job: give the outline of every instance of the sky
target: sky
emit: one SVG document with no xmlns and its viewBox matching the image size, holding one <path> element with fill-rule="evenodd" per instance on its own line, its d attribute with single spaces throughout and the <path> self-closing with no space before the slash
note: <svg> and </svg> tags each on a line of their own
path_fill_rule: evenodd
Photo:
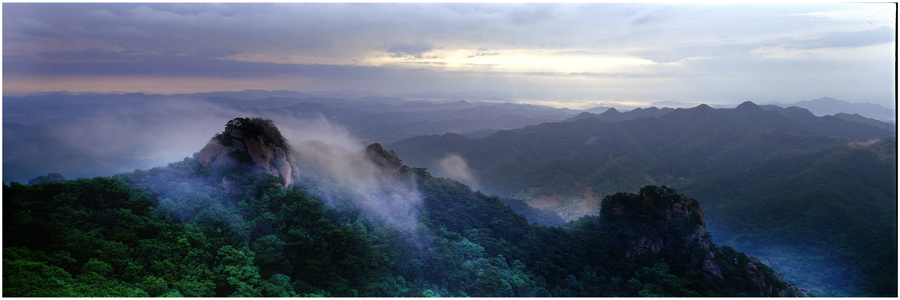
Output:
<svg viewBox="0 0 900 300">
<path fill-rule="evenodd" d="M 700 104 L 737 104 L 744 101 L 789 103 L 826 97 L 852 102 L 868 102 L 894 109 L 896 76 L 896 6 L 892 3 L 805 3 L 786 4 L 580 3 L 558 4 L 518 3 L 277 3 L 273 4 L 153 3 L 6 3 L 2 4 L 3 94 L 14 95 L 53 91 L 169 94 L 253 89 L 288 90 L 313 93 L 344 90 L 369 91 L 385 96 L 411 93 L 485 91 L 496 92 L 518 101 L 579 109 L 603 105 L 691 107 Z"/>
</svg>

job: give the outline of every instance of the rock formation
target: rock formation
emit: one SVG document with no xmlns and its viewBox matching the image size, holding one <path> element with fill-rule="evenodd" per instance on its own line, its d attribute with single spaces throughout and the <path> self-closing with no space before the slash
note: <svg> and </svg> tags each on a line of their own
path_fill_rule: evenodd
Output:
<svg viewBox="0 0 900 300">
<path fill-rule="evenodd" d="M 272 121 L 259 118 L 237 118 L 228 122 L 224 131 L 213 137 L 199 153 L 199 162 L 207 166 L 220 165 L 231 168 L 245 166 L 256 172 L 264 172 L 283 179 L 281 187 L 289 187 L 299 175 L 298 169 L 295 165 L 296 161 L 285 139 Z M 222 185 L 228 186 L 227 182 Z"/>
<path fill-rule="evenodd" d="M 767 272 L 763 271 L 768 267 L 763 264 L 755 257 L 750 255 L 750 260 L 743 265 L 744 269 L 749 276 L 751 281 L 758 289 L 759 295 L 786 297 L 788 296 L 803 297 L 809 297 L 806 293 L 794 287 L 787 285 L 785 280 L 781 274 L 774 273 L 773 271 Z"/>
<path fill-rule="evenodd" d="M 379 143 L 375 143 L 367 146 L 365 153 L 366 157 L 378 166 L 383 169 L 390 172 L 399 174 L 403 171 L 405 167 L 402 163 L 397 154 L 392 151 L 386 151 Z"/>
<path fill-rule="evenodd" d="M 630 197 L 622 193 L 608 197 L 601 208 L 601 212 L 632 225 L 624 231 L 630 238 L 630 245 L 626 251 L 626 258 L 637 259 L 648 253 L 658 254 L 665 249 L 676 250 L 690 256 L 692 264 L 696 265 L 710 275 L 722 279 L 722 274 L 715 262 L 715 256 L 711 249 L 711 245 L 705 227 L 705 217 L 703 211 L 695 200 L 686 196 L 676 194 L 671 188 L 647 186 L 641 189 L 640 194 L 635 197 Z"/>
<path fill-rule="evenodd" d="M 723 276 L 723 266 L 717 261 L 715 248 L 705 228 L 705 216 L 698 202 L 689 197 L 675 193 L 673 189 L 665 187 L 646 186 L 637 194 L 619 193 L 605 198 L 601 206 L 601 215 L 608 220 L 621 226 L 621 236 L 625 237 L 625 257 L 640 262 L 652 262 L 661 255 L 673 255 L 704 271 L 709 279 L 715 281 L 726 280 L 727 276 Z M 758 289 L 758 296 L 807 296 L 804 292 L 789 284 L 779 275 L 751 255 L 748 259 L 741 254 L 745 259 L 740 260 L 736 258 L 734 262 Z"/>
</svg>

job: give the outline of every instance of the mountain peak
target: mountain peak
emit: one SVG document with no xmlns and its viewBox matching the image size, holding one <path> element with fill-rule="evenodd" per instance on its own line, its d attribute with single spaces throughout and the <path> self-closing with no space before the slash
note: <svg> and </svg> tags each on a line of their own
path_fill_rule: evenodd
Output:
<svg viewBox="0 0 900 300">
<path fill-rule="evenodd" d="M 691 198 L 683 195 L 677 194 L 675 190 L 667 187 L 651 186 L 644 186 L 638 194 L 619 193 L 605 198 L 601 205 L 601 214 L 607 218 L 625 223 L 630 228 L 655 228 L 651 230 L 631 231 L 626 232 L 630 239 L 630 246 L 626 252 L 626 257 L 634 259 L 649 253 L 659 253 L 667 249 L 692 249 L 686 255 L 691 257 L 691 263 L 696 265 L 712 276 L 722 278 L 722 272 L 715 262 L 715 256 L 710 250 L 711 246 L 705 226 L 705 215 L 698 202 Z M 681 247 L 685 245 L 690 246 L 695 244 L 699 247 Z"/>
<path fill-rule="evenodd" d="M 562 122 L 570 122 L 579 120 L 595 118 L 596 119 L 598 115 L 588 112 L 583 112 L 571 118 L 565 120 Z"/>
<path fill-rule="evenodd" d="M 752 110 L 756 111 L 758 110 L 762 110 L 759 106 L 754 103 L 750 101 L 745 101 L 736 107 L 735 109 L 741 111 L 747 111 Z"/>
<path fill-rule="evenodd" d="M 808 101 L 829 102 L 844 102 L 833 98 L 831 98 L 826 96 L 821 98 L 810 100 Z"/>
<path fill-rule="evenodd" d="M 804 292 L 792 286 L 781 276 L 773 273 L 755 257 L 751 256 L 747 260 L 736 258 L 723 264 L 716 259 L 715 248 L 705 228 L 705 215 L 698 202 L 690 197 L 680 194 L 670 187 L 649 185 L 641 188 L 638 194 L 620 193 L 605 197 L 601 205 L 601 217 L 619 224 L 623 230 L 617 236 L 625 238 L 626 247 L 625 257 L 639 262 L 660 253 L 677 253 L 682 257 L 689 259 L 690 264 L 703 271 L 711 278 L 725 279 L 725 269 L 739 267 L 749 276 L 749 280 L 757 289 L 759 296 L 807 296 Z"/>
<path fill-rule="evenodd" d="M 600 115 L 605 115 L 620 114 L 620 112 L 616 109 L 613 107 L 611 107 L 603 113 Z"/>
<path fill-rule="evenodd" d="M 377 165 L 384 169 L 397 173 L 403 172 L 404 166 L 399 158 L 394 151 L 387 151 L 378 143 L 374 143 L 366 147 L 365 153 L 368 158 Z"/>
<path fill-rule="evenodd" d="M 295 178 L 299 176 L 299 171 L 295 164 L 295 159 L 286 140 L 271 120 L 259 118 L 235 118 L 227 123 L 224 131 L 214 136 L 200 152 L 199 157 L 199 162 L 207 166 L 220 165 L 233 168 L 243 166 L 249 166 L 253 171 L 267 173 L 283 179 L 282 187 L 290 186 Z"/>
<path fill-rule="evenodd" d="M 785 104 L 788 106 L 797 106 L 805 108 L 817 116 L 833 115 L 838 113 L 857 114 L 865 117 L 887 122 L 895 122 L 896 118 L 895 109 L 890 109 L 878 104 L 853 102 L 849 102 L 826 97 L 817 99 L 800 101 L 792 104 Z"/>
<path fill-rule="evenodd" d="M 713 108 L 706 104 L 701 104 L 693 108 L 692 109 L 700 111 L 705 111 L 714 110 Z"/>
</svg>

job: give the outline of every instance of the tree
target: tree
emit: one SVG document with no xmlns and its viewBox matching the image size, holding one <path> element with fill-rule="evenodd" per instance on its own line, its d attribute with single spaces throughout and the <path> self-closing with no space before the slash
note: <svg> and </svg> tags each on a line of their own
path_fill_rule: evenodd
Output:
<svg viewBox="0 0 900 300">
<path fill-rule="evenodd" d="M 218 251 L 217 264 L 215 268 L 216 278 L 216 292 L 217 296 L 229 296 L 260 297 L 261 294 L 258 288 L 260 280 L 258 268 L 253 263 L 255 254 L 246 247 L 237 249 L 229 245 L 221 247 Z"/>
</svg>

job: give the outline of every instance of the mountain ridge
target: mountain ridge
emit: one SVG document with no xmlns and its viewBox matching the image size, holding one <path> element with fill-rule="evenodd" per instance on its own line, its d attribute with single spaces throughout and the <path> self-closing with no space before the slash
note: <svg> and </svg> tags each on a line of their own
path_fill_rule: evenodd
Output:
<svg viewBox="0 0 900 300">
<path fill-rule="evenodd" d="M 806 108 L 818 116 L 833 115 L 838 113 L 857 114 L 870 118 L 885 122 L 896 123 L 896 110 L 884 107 L 878 104 L 866 103 L 853 103 L 835 99 L 829 97 L 817 98 L 819 99 L 806 100 L 780 105 L 784 107 L 795 106 Z"/>
<path fill-rule="evenodd" d="M 684 296 L 747 295 L 768 296 L 807 295 L 758 261 L 728 247 L 718 247 L 708 239 L 699 203 L 666 187 L 644 186 L 638 195 L 621 193 L 605 200 L 605 215 L 583 218 L 565 228 L 533 225 L 495 196 L 488 196 L 454 180 L 431 176 L 425 169 L 407 167 L 396 154 L 375 143 L 367 146 L 351 164 L 350 170 L 331 169 L 349 177 L 318 181 L 296 178 L 291 185 L 279 170 L 268 169 L 278 150 L 295 153 L 308 159 L 336 158 L 333 147 L 317 154 L 315 147 L 289 145 L 271 121 L 259 118 L 235 118 L 192 158 L 146 171 L 138 170 L 113 176 L 40 183 L 34 185 L 4 184 L 4 296 L 233 296 L 256 297 L 311 296 L 469 296 L 513 297 L 564 296 Z M 378 169 L 371 181 L 354 181 L 368 166 Z M 404 211 L 378 211 L 386 206 L 412 208 Z M 328 174 L 300 174 L 322 179 Z M 345 168 L 341 161 L 322 161 L 318 164 L 336 163 Z M 282 156 L 283 164 L 295 163 Z M 403 192 L 404 186 L 416 192 Z"/>
<path fill-rule="evenodd" d="M 868 145 L 875 141 L 896 141 L 895 131 L 829 116 L 817 117 L 802 108 L 768 110 L 751 103 L 743 103 L 739 109 L 716 109 L 703 105 L 688 109 L 677 109 L 658 118 L 645 118 L 613 122 L 591 118 L 559 123 L 548 123 L 499 132 L 484 138 L 470 139 L 454 136 L 418 137 L 386 145 L 413 164 L 436 170 L 431 161 L 449 153 L 455 153 L 467 160 L 478 178 L 483 191 L 520 199 L 539 207 L 555 209 L 570 221 L 579 216 L 598 212 L 582 209 L 579 203 L 597 198 L 587 194 L 607 195 L 649 184 L 666 185 L 690 192 L 701 186 L 715 187 L 716 193 L 704 192 L 698 195 L 712 213 L 717 232 L 728 233 L 723 238 L 751 252 L 761 251 L 757 244 L 775 241 L 783 245 L 780 252 L 765 251 L 768 259 L 777 260 L 786 273 L 820 289 L 818 295 L 858 295 L 867 291 L 877 294 L 889 293 L 893 276 L 887 274 L 872 285 L 837 280 L 822 282 L 808 269 L 828 265 L 841 257 L 817 255 L 813 266 L 805 269 L 796 258 L 814 251 L 841 251 L 863 255 L 868 249 L 859 242 L 836 241 L 831 250 L 770 237 L 761 237 L 759 232 L 775 234 L 774 224 L 789 224 L 808 236 L 790 234 L 804 243 L 815 243 L 807 237 L 816 236 L 812 231 L 829 226 L 810 214 L 841 221 L 847 234 L 889 244 L 892 237 L 868 234 L 866 221 L 831 210 L 821 213 L 807 214 L 803 202 L 825 207 L 842 206 L 862 189 L 881 205 L 889 205 L 896 179 L 896 169 L 889 169 L 896 156 L 881 155 L 881 160 L 837 150 L 854 145 Z M 783 214 L 801 216 L 781 218 L 770 224 L 755 222 L 749 227 L 728 220 L 738 212 L 727 207 L 745 201 L 743 221 L 758 213 L 768 216 Z M 776 211 L 767 210 L 745 191 L 766 191 L 766 199 L 785 198 L 787 205 Z M 845 162 L 855 158 L 870 166 L 867 170 L 840 165 L 851 173 L 827 164 L 836 161 Z M 882 268 L 862 258 L 853 260 L 853 264 L 881 274 Z M 775 181 L 780 175 L 790 180 L 776 189 L 755 183 Z M 821 188 L 833 191 L 825 197 L 812 197 L 810 190 Z M 804 180 L 798 173 L 810 170 L 820 181 Z M 893 225 L 880 217 L 878 227 L 890 231 Z M 738 182 L 712 184 L 722 178 L 732 178 Z M 739 186 L 740 190 L 728 190 L 727 186 Z M 861 211 L 865 209 L 848 207 L 849 211 Z M 766 170 L 747 174 L 746 170 Z M 780 167 L 794 165 L 796 170 Z M 755 169 L 764 164 L 767 169 Z"/>
</svg>

